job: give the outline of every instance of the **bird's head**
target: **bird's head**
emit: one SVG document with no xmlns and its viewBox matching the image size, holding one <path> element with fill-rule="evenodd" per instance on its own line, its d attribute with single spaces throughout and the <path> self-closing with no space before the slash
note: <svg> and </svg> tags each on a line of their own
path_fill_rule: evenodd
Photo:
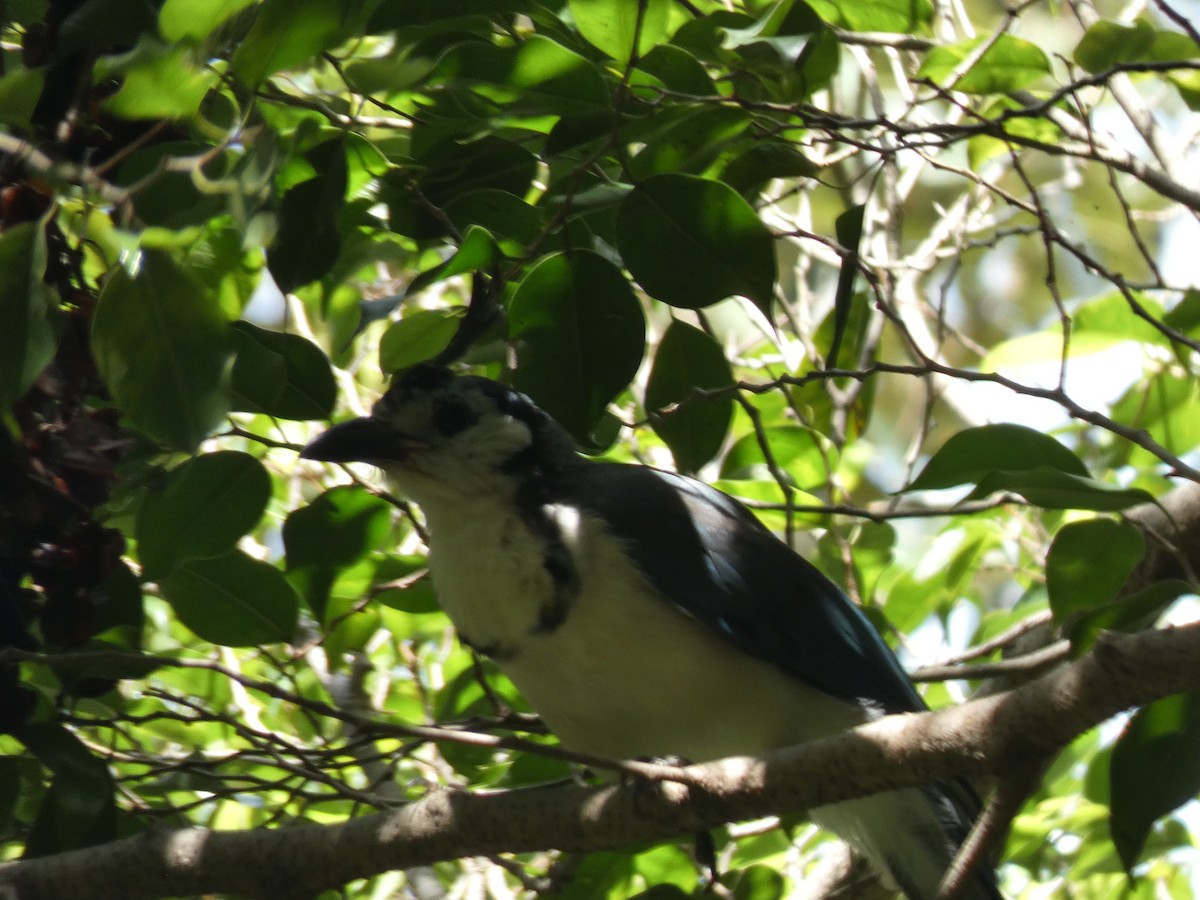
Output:
<svg viewBox="0 0 1200 900">
<path fill-rule="evenodd" d="M 337 424 L 306 445 L 302 457 L 332 462 L 361 461 L 381 468 L 397 486 L 419 503 L 447 496 L 475 496 L 509 491 L 532 474 L 547 474 L 566 467 L 575 459 L 573 442 L 566 432 L 524 394 L 478 376 L 458 376 L 440 366 L 420 365 L 398 376 L 368 416 Z"/>
</svg>

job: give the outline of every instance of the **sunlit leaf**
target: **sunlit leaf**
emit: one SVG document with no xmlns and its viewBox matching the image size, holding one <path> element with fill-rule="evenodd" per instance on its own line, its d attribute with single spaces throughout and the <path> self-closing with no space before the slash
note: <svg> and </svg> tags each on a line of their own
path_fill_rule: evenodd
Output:
<svg viewBox="0 0 1200 900">
<path fill-rule="evenodd" d="M 1143 556 L 1144 542 L 1140 531 L 1128 523 L 1106 518 L 1096 518 L 1065 524 L 1055 536 L 1047 556 L 1046 576 L 1050 605 L 1057 622 L 1066 629 L 1081 614 L 1098 608 L 1111 601 Z"/>
<path fill-rule="evenodd" d="M 1075 476 L 1088 477 L 1087 469 L 1073 453 L 1055 439 L 1034 429 L 1014 424 L 994 424 L 963 430 L 950 437 L 933 456 L 906 490 L 942 489 L 962 484 L 977 483 L 992 471 L 1018 472 L 1044 466 Z"/>
<path fill-rule="evenodd" d="M 1007 93 L 1029 87 L 1050 73 L 1050 62 L 1045 52 L 1033 42 L 1002 33 L 994 42 L 989 38 L 976 38 L 950 45 L 938 47 L 929 52 L 918 73 L 919 77 L 927 78 L 940 85 L 970 94 Z M 991 44 L 964 75 L 951 83 L 946 82 L 986 41 Z"/>
<path fill-rule="evenodd" d="M 593 45 L 620 62 L 629 61 L 632 52 L 645 53 L 666 37 L 671 0 L 569 0 L 569 7 L 580 33 Z"/>
</svg>

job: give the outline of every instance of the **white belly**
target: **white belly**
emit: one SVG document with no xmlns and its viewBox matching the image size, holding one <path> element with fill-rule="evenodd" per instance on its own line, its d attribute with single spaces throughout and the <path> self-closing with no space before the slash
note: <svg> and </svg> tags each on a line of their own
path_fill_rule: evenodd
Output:
<svg viewBox="0 0 1200 900">
<path fill-rule="evenodd" d="M 495 661 L 567 747 L 620 758 L 679 756 L 695 761 L 747 754 L 832 733 L 864 722 L 865 715 L 855 705 L 831 698 L 736 648 L 713 629 L 698 622 L 655 594 L 644 578 L 629 565 L 619 543 L 594 522 L 568 520 L 568 541 L 582 586 L 563 625 L 547 633 L 537 633 L 537 610 L 550 597 L 554 584 L 542 567 L 538 544 L 520 519 L 494 510 L 473 509 L 469 517 L 430 516 L 433 537 L 432 572 L 441 603 L 463 633 L 479 647 L 495 643 L 515 649 L 511 655 L 499 655 Z"/>
</svg>

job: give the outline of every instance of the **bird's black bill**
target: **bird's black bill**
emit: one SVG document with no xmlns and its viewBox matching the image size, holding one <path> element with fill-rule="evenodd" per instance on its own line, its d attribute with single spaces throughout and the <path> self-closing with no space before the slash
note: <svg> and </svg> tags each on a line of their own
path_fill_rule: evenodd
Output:
<svg viewBox="0 0 1200 900">
<path fill-rule="evenodd" d="M 335 425 L 306 445 L 300 453 L 300 457 L 329 462 L 349 462 L 354 461 L 371 462 L 400 461 L 407 455 L 408 442 L 393 429 L 375 418 L 364 417 L 354 419 Z"/>
</svg>

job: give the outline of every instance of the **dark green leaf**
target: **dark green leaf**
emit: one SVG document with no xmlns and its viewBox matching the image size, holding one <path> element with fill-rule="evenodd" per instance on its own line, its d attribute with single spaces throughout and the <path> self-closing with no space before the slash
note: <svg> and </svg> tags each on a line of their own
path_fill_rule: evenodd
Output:
<svg viewBox="0 0 1200 900">
<path fill-rule="evenodd" d="M 104 762 L 93 754 L 71 733 L 58 723 L 44 722 L 21 727 L 15 735 L 53 774 L 52 785 L 43 798 L 25 844 L 25 857 L 41 857 L 106 842 L 114 838 L 115 822 L 114 785 Z"/>
<path fill-rule="evenodd" d="M 1105 517 L 1067 523 L 1058 531 L 1049 550 L 1046 562 L 1046 579 L 1050 605 L 1058 624 L 1068 631 L 1078 616 L 1103 606 L 1112 600 L 1143 556 L 1144 543 L 1140 530 L 1127 523 Z"/>
<path fill-rule="evenodd" d="M 644 322 L 641 309 L 626 279 L 614 265 L 592 252 L 579 251 L 545 257 L 532 268 L 517 289 L 509 310 L 510 335 L 519 341 L 515 386 L 531 396 L 584 446 L 594 446 L 594 432 L 607 404 L 630 383 L 641 361 L 644 344 Z"/>
<path fill-rule="evenodd" d="M 817 168 L 804 154 L 790 143 L 759 140 L 746 152 L 732 158 L 721 171 L 720 180 L 752 200 L 769 180 L 776 178 L 798 178 L 815 176 Z"/>
<path fill-rule="evenodd" d="M 568 4 L 576 25 L 583 37 L 600 50 L 622 63 L 628 61 L 635 49 L 639 55 L 647 52 L 667 36 L 671 0 L 569 0 Z"/>
<path fill-rule="evenodd" d="M 331 414 L 336 398 L 336 384 L 328 358 L 318 346 L 298 335 L 266 330 L 247 322 L 236 322 L 233 326 L 237 354 L 232 374 L 235 409 L 262 413 L 283 419 L 300 420 L 325 419 Z"/>
<path fill-rule="evenodd" d="M 249 646 L 290 641 L 294 638 L 298 620 L 299 606 L 295 591 L 282 572 L 268 563 L 252 558 L 239 549 L 223 556 L 206 559 L 194 559 L 178 566 L 160 584 L 161 591 L 175 611 L 181 622 L 202 638 L 213 643 L 228 646 Z"/>
<path fill-rule="evenodd" d="M 0 829 L 8 830 L 12 827 L 13 813 L 22 792 L 21 763 L 14 757 L 6 756 L 0 758 Z"/>
<path fill-rule="evenodd" d="M 341 138 L 319 144 L 306 154 L 317 174 L 313 177 L 294 186 L 284 194 L 279 207 L 279 228 L 267 254 L 268 267 L 279 288 L 286 293 L 325 275 L 337 260 L 341 245 L 341 226 L 340 219 L 347 183 L 347 167 L 344 142 Z"/>
<path fill-rule="evenodd" d="M 740 109 L 722 106 L 701 108 L 688 114 L 652 140 L 630 162 L 629 170 L 633 180 L 645 179 L 657 174 L 672 173 L 700 173 L 714 161 L 721 152 L 746 131 L 750 124 L 749 116 Z"/>
<path fill-rule="evenodd" d="M 682 48 L 669 44 L 659 44 L 643 55 L 637 62 L 638 69 L 653 76 L 666 88 L 673 91 L 700 96 L 711 96 L 717 94 L 717 89 L 710 75 L 701 62 Z"/>
<path fill-rule="evenodd" d="M 395 373 L 432 358 L 446 348 L 457 331 L 465 311 L 464 307 L 449 309 L 418 310 L 410 312 L 391 324 L 380 340 L 379 351 L 380 369 L 386 373 Z"/>
<path fill-rule="evenodd" d="M 47 255 L 43 229 L 39 223 L 25 223 L 0 233 L 0 321 L 4 322 L 0 330 L 0 409 L 8 409 L 14 401 L 24 393 L 54 356 L 57 345 L 56 310 L 53 296 L 43 281 Z"/>
<path fill-rule="evenodd" d="M 231 331 L 216 297 L 210 296 L 192 275 L 165 253 L 146 250 L 135 276 L 119 268 L 109 279 L 101 293 L 93 325 L 92 344 L 99 369 L 129 423 L 154 438 L 177 449 L 190 452 L 222 422 L 231 405 L 228 385 L 232 359 Z"/>
<path fill-rule="evenodd" d="M 505 103 L 509 113 L 556 116 L 609 108 L 609 92 L 600 69 L 588 59 L 541 35 L 533 35 L 512 47 L 470 41 L 451 49 L 438 61 L 437 74 L 467 86 L 492 103 Z"/>
<path fill-rule="evenodd" d="M 1004 471 L 992 471 L 983 476 L 967 499 L 981 499 L 997 492 L 1010 492 L 1018 494 L 1031 503 L 1046 509 L 1074 509 L 1100 511 L 1114 511 L 1153 501 L 1153 496 L 1143 489 L 1126 488 L 1067 473 L 1049 466 L 1038 466 L 1014 472 Z"/>
<path fill-rule="evenodd" d="M 1109 20 L 1099 20 L 1089 27 L 1077 46 L 1073 54 L 1075 62 L 1090 73 L 1098 73 L 1121 63 L 1144 58 L 1154 45 L 1155 31 L 1151 24 L 1140 19 L 1129 25 L 1125 25 Z"/>
<path fill-rule="evenodd" d="M 509 255 L 520 255 L 521 251 L 535 240 L 542 230 L 542 212 L 517 196 L 501 189 L 485 189 L 474 191 L 448 200 L 444 208 L 445 214 L 455 226 L 464 233 L 474 224 L 492 233 Z M 505 240 L 512 242 L 504 247 Z"/>
<path fill-rule="evenodd" d="M 676 307 L 700 308 L 734 295 L 745 296 L 766 312 L 771 306 L 775 280 L 775 256 L 772 235 L 749 204 L 729 186 L 690 175 L 666 174 L 652 177 L 638 185 L 622 202 L 617 221 L 617 242 L 628 270 L 649 294 Z"/>
<path fill-rule="evenodd" d="M 700 398 L 693 396 L 694 389 L 712 389 L 730 386 L 734 381 L 731 369 L 720 344 L 704 332 L 683 322 L 674 321 L 667 330 L 658 348 L 647 384 L 645 401 L 654 429 L 671 449 L 677 467 L 681 472 L 693 473 L 714 457 L 722 445 L 732 417 L 733 401 L 731 396 Z"/>
<path fill-rule="evenodd" d="M 335 43 L 341 29 L 357 3 L 348 3 L 344 0 L 311 0 L 298 4 L 288 0 L 265 0 L 259 8 L 257 17 L 249 32 L 239 45 L 230 62 L 239 82 L 246 87 L 255 88 L 267 77 L 281 70 L 308 63 Z"/>
<path fill-rule="evenodd" d="M 847 251 L 842 260 L 834 301 L 833 325 L 834 329 L 826 364 L 828 368 L 837 368 L 839 353 L 850 317 L 854 287 L 859 265 L 859 246 L 863 231 L 865 205 L 858 205 L 839 215 L 835 223 L 836 234 L 839 244 Z"/>
<path fill-rule="evenodd" d="M 288 573 L 310 607 L 321 617 L 338 570 L 351 566 L 380 546 L 390 532 L 391 506 L 385 501 L 356 486 L 339 486 L 326 491 L 306 506 L 294 510 L 284 522 L 282 533 L 286 552 Z"/>
<path fill-rule="evenodd" d="M 1131 872 L 1137 862 L 1154 822 L 1196 796 L 1200 789 L 1200 693 L 1192 692 L 1170 696 L 1144 707 L 1132 719 L 1114 747 L 1111 766 L 1111 836 L 1127 872 Z"/>
<path fill-rule="evenodd" d="M 529 189 L 537 170 L 537 158 L 521 145 L 490 135 L 473 142 L 447 141 L 436 144 L 427 151 L 428 165 L 420 172 L 398 171 L 384 178 L 381 196 L 388 205 L 390 226 L 397 232 L 421 240 L 447 235 L 447 218 L 433 212 L 478 192 L 503 191 L 520 200 Z"/>
<path fill-rule="evenodd" d="M 191 459 L 173 470 L 161 490 L 147 493 L 137 518 L 138 552 L 148 579 L 157 580 L 171 573 L 177 565 L 188 560 L 221 556 L 232 550 L 238 540 L 260 520 L 270 495 L 270 478 L 260 462 L 248 454 L 236 451 L 219 451 Z"/>
<path fill-rule="evenodd" d="M 1119 597 L 1115 600 L 1094 610 L 1082 612 L 1070 629 L 1070 639 L 1077 653 L 1089 649 L 1104 631 L 1136 631 L 1149 627 L 1178 598 L 1192 592 L 1192 587 L 1184 582 L 1171 580 L 1155 583 L 1132 595 Z"/>
<path fill-rule="evenodd" d="M 917 76 L 929 79 L 943 87 L 974 94 L 1007 93 L 1027 88 L 1050 72 L 1049 59 L 1041 48 L 1031 42 L 1002 33 L 961 78 L 951 84 L 946 82 L 952 74 L 988 38 L 976 38 L 931 50 L 920 69 Z"/>
<path fill-rule="evenodd" d="M 156 28 L 157 6 L 152 0 L 88 0 L 88 2 L 72 4 L 72 10 L 59 27 L 57 35 L 57 49 L 61 57 L 86 48 L 132 47 L 143 34 L 153 34 Z"/>
<path fill-rule="evenodd" d="M 40 70 L 18 70 L 0 77 L 0 123 L 22 128 L 28 127 L 44 87 L 44 72 Z"/>
<path fill-rule="evenodd" d="M 1087 469 L 1073 453 L 1053 438 L 1025 426 L 1003 423 L 967 429 L 952 436 L 933 456 L 906 490 L 941 489 L 969 483 L 977 483 L 992 471 L 1018 472 L 1043 466 L 1085 478 L 1089 475 Z"/>
<path fill-rule="evenodd" d="M 202 193 L 197 187 L 192 173 L 166 170 L 166 164 L 172 159 L 198 155 L 207 149 L 202 144 L 182 141 L 169 141 L 154 144 L 134 153 L 120 169 L 115 182 L 126 187 L 153 175 L 154 190 L 139 190 L 133 194 L 134 207 L 144 224 L 176 229 L 204 223 L 224 210 L 224 199 L 216 193 Z"/>
</svg>

